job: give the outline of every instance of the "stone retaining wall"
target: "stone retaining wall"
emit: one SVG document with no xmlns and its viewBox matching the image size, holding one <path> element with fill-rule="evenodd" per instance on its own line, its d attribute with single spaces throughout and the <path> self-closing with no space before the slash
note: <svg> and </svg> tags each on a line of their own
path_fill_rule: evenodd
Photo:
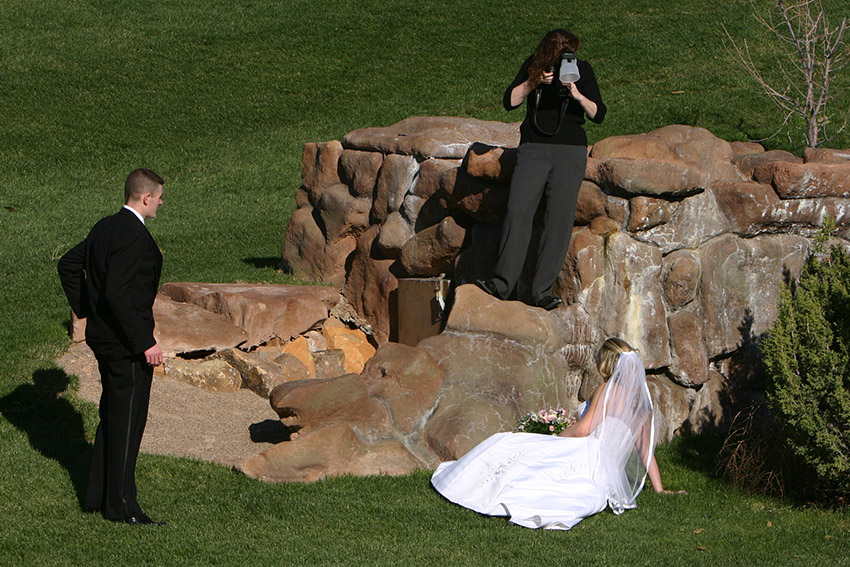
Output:
<svg viewBox="0 0 850 567">
<path fill-rule="evenodd" d="M 403 357 L 427 356 L 439 377 L 425 381 L 433 392 L 420 407 L 420 416 L 401 433 L 390 411 L 380 424 L 342 420 L 360 444 L 396 442 L 386 454 L 396 457 L 402 446 L 423 466 L 458 456 L 492 432 L 512 428 L 518 415 L 544 404 L 572 407 L 599 383 L 589 355 L 606 336 L 620 336 L 639 349 L 647 367 L 657 408 L 662 415 L 661 438 L 668 438 L 681 427 L 697 430 L 722 423 L 735 406 L 760 393 L 761 381 L 755 344 L 775 318 L 777 298 L 783 282 L 796 279 L 812 248 L 812 239 L 828 216 L 837 220 L 836 241 L 846 246 L 850 232 L 850 151 L 811 149 L 801 159 L 783 151 L 766 151 L 759 144 L 723 141 L 702 128 L 672 125 L 648 133 L 604 139 L 591 147 L 569 251 L 555 289 L 566 305 L 550 313 L 514 302 L 498 302 L 464 284 L 492 274 L 518 139 L 518 125 L 453 118 L 416 117 L 388 127 L 355 130 L 339 141 L 306 144 L 303 160 L 303 181 L 285 237 L 282 264 L 297 276 L 338 285 L 350 307 L 381 344 L 394 338 L 392 309 L 399 278 L 445 275 L 453 281 L 454 301 L 443 334 L 424 341 Z M 286 392 L 272 392 L 272 403 L 285 419 L 327 436 L 333 420 L 310 421 L 307 397 L 288 384 Z M 376 400 L 370 388 L 382 363 L 403 374 L 396 349 L 382 348 L 356 381 L 363 397 Z M 247 464 L 245 470 L 266 478 L 299 478 L 291 466 L 268 473 L 272 458 Z M 278 463 L 292 457 L 294 444 L 279 449 Z"/>
</svg>

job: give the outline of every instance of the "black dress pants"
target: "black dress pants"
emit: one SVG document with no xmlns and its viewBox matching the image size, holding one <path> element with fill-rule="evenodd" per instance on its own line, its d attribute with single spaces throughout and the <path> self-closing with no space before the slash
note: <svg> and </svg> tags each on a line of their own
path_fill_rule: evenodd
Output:
<svg viewBox="0 0 850 567">
<path fill-rule="evenodd" d="M 98 358 L 102 387 L 99 411 L 100 421 L 97 429 L 85 505 L 87 510 L 100 510 L 105 518 L 116 520 L 139 515 L 142 511 L 138 503 L 135 476 L 136 463 L 147 417 L 152 379 L 153 368 L 145 363 L 143 358 L 108 360 Z"/>
<path fill-rule="evenodd" d="M 534 271 L 530 289 L 530 303 L 534 304 L 552 293 L 552 288 L 562 268 L 569 245 L 575 215 L 578 193 L 584 176 L 587 159 L 587 146 L 527 143 L 518 146 L 517 163 L 512 177 L 506 215 L 502 228 L 499 255 L 494 274 L 493 282 L 502 299 L 508 298 L 513 292 L 525 264 L 532 235 L 535 213 L 545 193 L 547 200 L 542 229 L 534 263 Z"/>
</svg>

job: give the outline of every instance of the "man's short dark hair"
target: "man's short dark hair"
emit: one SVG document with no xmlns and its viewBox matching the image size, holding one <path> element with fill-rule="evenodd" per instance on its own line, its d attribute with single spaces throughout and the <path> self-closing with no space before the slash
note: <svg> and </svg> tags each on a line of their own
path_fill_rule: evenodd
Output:
<svg viewBox="0 0 850 567">
<path fill-rule="evenodd" d="M 125 202 L 128 202 L 137 200 L 146 193 L 154 193 L 159 186 L 164 185 L 164 180 L 154 172 L 146 168 L 139 168 L 130 173 L 125 182 L 125 189 L 124 194 L 125 198 Z"/>
</svg>

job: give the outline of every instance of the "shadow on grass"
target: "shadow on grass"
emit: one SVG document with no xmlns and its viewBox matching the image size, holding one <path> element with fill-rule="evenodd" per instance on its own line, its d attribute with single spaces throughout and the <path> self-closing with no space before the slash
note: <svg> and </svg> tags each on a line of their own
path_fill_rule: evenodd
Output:
<svg viewBox="0 0 850 567">
<path fill-rule="evenodd" d="M 70 382 L 69 376 L 62 369 L 43 369 L 33 373 L 32 382 L 18 386 L 13 392 L 0 399 L 0 413 L 17 428 L 28 435 L 31 446 L 45 457 L 61 464 L 68 472 L 81 507 L 84 501 L 93 446 L 85 439 L 83 417 L 62 394 L 66 391 Z"/>
<path fill-rule="evenodd" d="M 699 434 L 686 434 L 672 440 L 668 457 L 680 466 L 706 475 L 710 477 L 717 477 L 717 458 L 724 441 L 723 435 L 716 433 L 703 433 Z"/>
</svg>

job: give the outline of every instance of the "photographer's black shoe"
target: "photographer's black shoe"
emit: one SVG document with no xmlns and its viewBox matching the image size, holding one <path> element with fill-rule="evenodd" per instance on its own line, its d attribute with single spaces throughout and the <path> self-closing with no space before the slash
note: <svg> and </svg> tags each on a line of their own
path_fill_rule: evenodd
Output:
<svg viewBox="0 0 850 567">
<path fill-rule="evenodd" d="M 500 295 L 492 279 L 477 279 L 475 281 L 475 285 L 488 294 L 498 299 L 501 299 Z"/>
<path fill-rule="evenodd" d="M 546 311 L 550 311 L 554 309 L 563 304 L 563 301 L 559 298 L 552 296 L 547 296 L 536 302 L 535 306 L 545 309 Z"/>
</svg>

